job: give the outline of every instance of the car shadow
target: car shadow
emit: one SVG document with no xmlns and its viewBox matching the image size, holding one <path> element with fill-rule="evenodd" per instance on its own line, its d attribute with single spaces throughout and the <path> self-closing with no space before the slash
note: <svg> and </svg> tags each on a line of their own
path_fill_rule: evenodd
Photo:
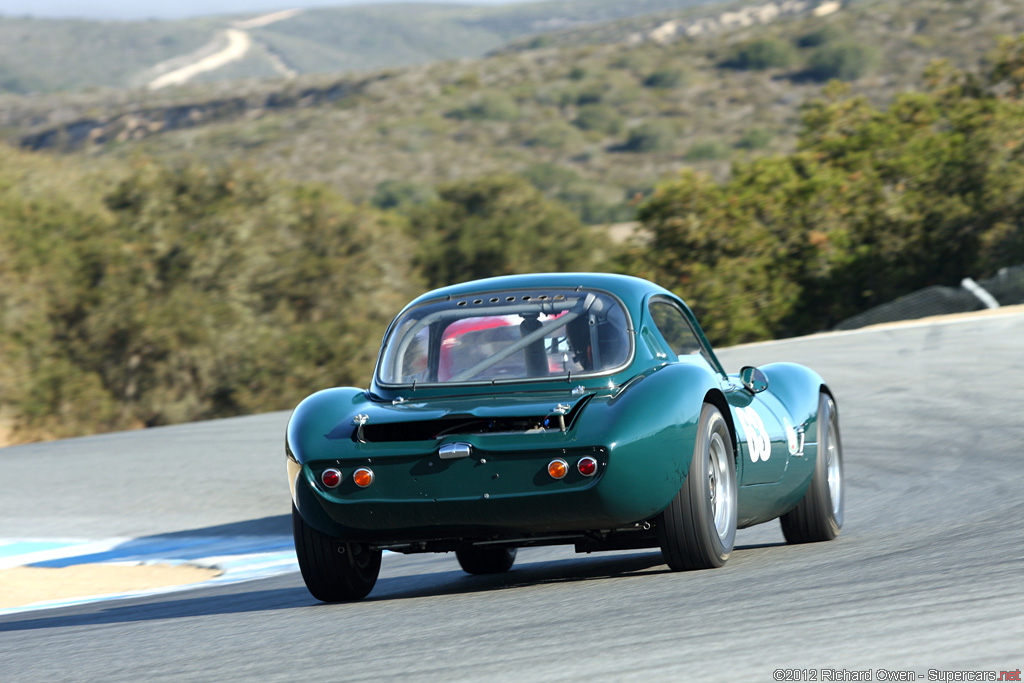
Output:
<svg viewBox="0 0 1024 683">
<path fill-rule="evenodd" d="M 332 604 L 321 603 L 311 596 L 296 573 L 225 587 L 197 587 L 184 595 L 178 593 L 100 602 L 47 610 L 41 615 L 37 611 L 17 613 L 0 618 L 0 633 L 45 629 L 141 622 L 192 617 L 304 609 L 324 610 L 361 609 L 378 603 L 509 590 L 530 587 L 671 574 L 658 550 L 625 554 L 607 554 L 525 562 L 502 574 L 472 576 L 457 569 L 440 571 L 430 570 L 437 565 L 414 558 L 407 564 L 386 570 L 370 595 L 360 602 Z M 768 543 L 736 547 L 741 550 L 766 548 L 785 544 Z M 388 570 L 404 572 L 397 576 L 386 576 Z M 416 564 L 422 564 L 427 571 L 416 573 Z M 265 589 L 269 582 L 286 585 Z M 261 588 L 246 590 L 255 584 Z"/>
<path fill-rule="evenodd" d="M 607 555 L 517 563 L 510 572 L 487 575 L 467 575 L 459 569 L 381 579 L 371 594 L 365 600 L 370 602 L 400 600 L 505 590 L 553 584 L 608 580 L 655 574 L 670 573 L 658 551 L 624 555 Z"/>
<path fill-rule="evenodd" d="M 292 521 L 290 513 L 255 519 L 175 532 L 155 534 L 141 539 L 168 539 L 182 537 L 226 537 L 249 536 L 269 536 L 292 535 Z"/>
<path fill-rule="evenodd" d="M 267 540 L 272 540 L 279 548 L 292 535 L 290 515 L 279 515 L 257 519 L 174 532 L 160 533 L 131 539 L 105 550 L 79 555 L 70 555 L 31 563 L 29 566 L 53 568 L 95 563 L 136 561 L 140 559 L 149 559 L 153 556 L 171 557 L 181 561 L 192 561 L 214 554 L 218 543 L 228 540 L 243 540 L 258 547 Z"/>
<path fill-rule="evenodd" d="M 235 614 L 291 609 L 309 603 L 309 595 L 300 582 L 298 587 L 254 590 L 228 594 L 220 593 L 211 594 L 212 589 L 195 589 L 183 597 L 152 596 L 141 598 L 118 599 L 63 608 L 55 608 L 42 611 L 43 616 L 37 611 L 17 613 L 0 618 L 0 633 L 74 627 L 132 623 L 204 616 Z"/>
</svg>

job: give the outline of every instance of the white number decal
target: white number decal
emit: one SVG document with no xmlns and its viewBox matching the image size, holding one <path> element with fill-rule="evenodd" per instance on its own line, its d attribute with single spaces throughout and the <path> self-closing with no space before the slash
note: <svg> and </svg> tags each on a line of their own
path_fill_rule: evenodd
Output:
<svg viewBox="0 0 1024 683">
<path fill-rule="evenodd" d="M 748 406 L 744 408 L 737 408 L 736 413 L 744 432 L 746 439 L 751 460 L 756 463 L 760 460 L 768 461 L 771 455 L 771 444 L 770 437 L 762 420 L 753 407 Z"/>
</svg>

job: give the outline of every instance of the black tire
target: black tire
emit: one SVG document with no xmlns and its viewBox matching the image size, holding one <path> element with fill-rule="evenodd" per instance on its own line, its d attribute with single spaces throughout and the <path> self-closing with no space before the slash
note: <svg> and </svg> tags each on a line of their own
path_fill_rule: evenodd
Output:
<svg viewBox="0 0 1024 683">
<path fill-rule="evenodd" d="M 727 425 L 719 409 L 710 404 L 704 404 L 700 416 L 697 438 L 688 474 L 679 492 L 657 520 L 659 540 L 664 559 L 670 568 L 675 571 L 715 568 L 723 565 L 729 557 L 735 541 L 737 518 L 737 482 L 734 449 Z"/>
<path fill-rule="evenodd" d="M 491 574 L 507 572 L 513 566 L 517 552 L 516 548 L 490 548 L 470 547 L 456 551 L 456 557 L 462 569 L 468 574 Z"/>
<path fill-rule="evenodd" d="M 320 533 L 306 524 L 293 505 L 292 512 L 294 542 L 299 565 L 304 582 L 313 597 L 324 602 L 338 602 L 360 600 L 373 589 L 379 574 L 382 555 L 381 550 L 371 550 L 366 544 L 346 543 Z"/>
<path fill-rule="evenodd" d="M 794 509 L 781 516 L 780 521 L 783 533 L 787 541 L 792 544 L 833 540 L 838 535 L 843 523 L 845 488 L 843 473 L 842 450 L 838 416 L 833 399 L 828 394 L 820 393 L 817 426 L 818 446 L 814 473 L 804 496 Z"/>
</svg>

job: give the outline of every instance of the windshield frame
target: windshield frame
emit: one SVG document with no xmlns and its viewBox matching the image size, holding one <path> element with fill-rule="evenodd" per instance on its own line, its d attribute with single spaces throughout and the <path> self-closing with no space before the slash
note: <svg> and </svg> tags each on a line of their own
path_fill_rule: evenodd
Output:
<svg viewBox="0 0 1024 683">
<path fill-rule="evenodd" d="M 390 325 L 385 335 L 374 373 L 374 382 L 382 388 L 435 388 L 485 386 L 545 382 L 564 382 L 613 375 L 632 365 L 636 351 L 635 329 L 629 309 L 618 295 L 600 288 L 559 286 L 547 287 L 534 286 L 469 292 L 457 297 L 445 296 L 419 302 L 403 310 Z M 437 323 L 489 318 L 517 315 L 523 312 L 552 316 L 540 322 L 540 327 L 493 354 L 486 357 L 476 366 L 462 370 L 448 380 L 397 382 L 385 379 L 399 372 L 397 366 L 419 333 Z M 477 374 L 522 350 L 548 333 L 566 325 L 584 314 L 588 315 L 597 302 L 609 309 L 598 308 L 597 312 L 606 315 L 615 308 L 623 319 L 621 332 L 627 347 L 623 362 L 596 370 L 518 377 L 473 379 Z M 436 345 L 440 354 L 441 340 L 433 339 L 427 345 Z M 421 316 L 416 313 L 426 308 L 433 309 Z M 439 368 L 433 367 L 434 378 L 438 376 Z"/>
</svg>

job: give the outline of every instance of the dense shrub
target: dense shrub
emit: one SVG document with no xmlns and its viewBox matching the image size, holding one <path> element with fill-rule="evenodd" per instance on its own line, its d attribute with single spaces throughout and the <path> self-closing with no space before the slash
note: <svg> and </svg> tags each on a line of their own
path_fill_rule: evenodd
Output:
<svg viewBox="0 0 1024 683">
<path fill-rule="evenodd" d="M 437 197 L 436 192 L 433 188 L 422 184 L 400 179 L 391 179 L 379 183 L 370 201 L 376 207 L 380 209 L 395 209 L 404 211 L 415 205 L 425 203 Z"/>
<path fill-rule="evenodd" d="M 839 41 L 845 37 L 844 31 L 838 26 L 834 24 L 828 24 L 801 35 L 796 42 L 797 46 L 803 48 L 818 47 L 827 43 Z"/>
<path fill-rule="evenodd" d="M 608 89 L 607 83 L 594 82 L 583 85 L 577 92 L 575 98 L 575 104 L 579 106 L 583 106 L 595 104 L 602 101 Z"/>
<path fill-rule="evenodd" d="M 730 153 L 729 146 L 718 140 L 705 140 L 694 144 L 685 152 L 685 159 L 692 161 L 703 161 L 727 158 Z"/>
<path fill-rule="evenodd" d="M 466 106 L 449 111 L 448 117 L 463 120 L 483 120 L 506 121 L 515 120 L 519 115 L 519 107 L 512 98 L 501 93 L 484 93 L 473 98 Z"/>
<path fill-rule="evenodd" d="M 744 43 L 737 47 L 733 56 L 728 59 L 723 65 L 732 68 L 744 70 L 760 70 L 791 67 L 795 63 L 797 56 L 797 50 L 789 41 L 773 38 L 761 38 Z"/>
<path fill-rule="evenodd" d="M 849 81 L 855 80 L 871 72 L 878 63 L 879 57 L 877 50 L 869 46 L 854 42 L 828 43 L 815 50 L 808 60 L 806 75 L 814 80 L 823 81 L 834 79 Z"/>
<path fill-rule="evenodd" d="M 770 130 L 760 127 L 753 127 L 746 130 L 736 144 L 737 147 L 742 149 L 755 150 L 767 148 L 771 143 L 774 138 L 774 134 Z"/>
<path fill-rule="evenodd" d="M 593 131 L 611 135 L 615 135 L 621 132 L 623 125 L 622 117 L 615 108 L 607 105 L 595 104 L 582 107 L 578 111 L 572 124 L 584 131 Z"/>
<path fill-rule="evenodd" d="M 634 220 L 636 210 L 625 199 L 633 194 L 593 185 L 570 168 L 550 163 L 540 163 L 529 166 L 521 175 L 548 198 L 555 199 L 573 212 L 584 224 L 593 225 L 613 223 Z"/>
<path fill-rule="evenodd" d="M 535 187 L 550 196 L 569 186 L 583 181 L 579 174 L 570 168 L 562 165 L 551 163 L 535 163 L 530 165 L 519 174 Z"/>
<path fill-rule="evenodd" d="M 651 88 L 674 88 L 684 84 L 687 81 L 686 74 L 682 69 L 671 67 L 667 67 L 656 70 L 645 77 L 643 81 L 644 85 Z"/>
<path fill-rule="evenodd" d="M 542 147 L 554 150 L 560 150 L 571 146 L 578 142 L 581 137 L 579 131 L 568 124 L 561 121 L 556 121 L 541 126 L 533 130 L 526 141 L 527 145 Z"/>
<path fill-rule="evenodd" d="M 630 130 L 627 140 L 621 147 L 622 151 L 646 153 L 670 151 L 676 146 L 677 134 L 672 124 L 666 121 L 655 120 L 642 123 Z"/>
</svg>

